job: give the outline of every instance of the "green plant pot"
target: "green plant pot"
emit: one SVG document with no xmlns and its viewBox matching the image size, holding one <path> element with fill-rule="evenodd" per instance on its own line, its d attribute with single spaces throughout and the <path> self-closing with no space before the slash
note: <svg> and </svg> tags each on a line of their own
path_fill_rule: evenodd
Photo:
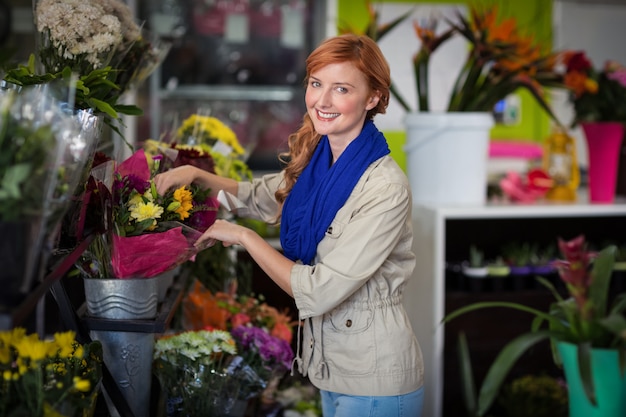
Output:
<svg viewBox="0 0 626 417">
<path fill-rule="evenodd" d="M 595 407 L 588 399 L 583 389 L 577 359 L 577 346 L 573 344 L 558 341 L 557 346 L 562 359 L 564 372 L 568 387 L 569 417 L 626 417 L 626 375 L 620 374 L 619 358 L 618 351 L 609 349 L 592 349 L 591 355 L 593 386 L 594 384 L 597 403 Z"/>
</svg>

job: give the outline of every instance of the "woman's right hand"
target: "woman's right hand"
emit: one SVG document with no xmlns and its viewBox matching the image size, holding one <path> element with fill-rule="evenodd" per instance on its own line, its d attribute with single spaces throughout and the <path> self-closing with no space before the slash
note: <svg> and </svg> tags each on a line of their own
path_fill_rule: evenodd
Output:
<svg viewBox="0 0 626 417">
<path fill-rule="evenodd" d="M 189 185 L 198 179 L 202 170 L 192 165 L 183 165 L 158 174 L 154 177 L 154 181 L 158 193 L 163 194 L 172 188 L 176 188 L 185 185 Z"/>
</svg>

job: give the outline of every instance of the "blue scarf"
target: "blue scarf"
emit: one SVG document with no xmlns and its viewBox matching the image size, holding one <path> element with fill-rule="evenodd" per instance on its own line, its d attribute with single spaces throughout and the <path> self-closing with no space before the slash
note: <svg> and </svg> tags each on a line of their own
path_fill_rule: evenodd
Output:
<svg viewBox="0 0 626 417">
<path fill-rule="evenodd" d="M 375 126 L 372 121 L 368 120 L 357 138 L 351 142 L 334 164 L 332 164 L 332 154 L 327 136 L 322 137 L 309 163 L 302 172 L 285 201 L 283 206 L 280 230 L 281 245 L 286 257 L 294 261 L 300 260 L 305 264 L 310 264 L 314 259 L 318 243 L 321 241 L 337 212 L 344 204 L 362 175 L 371 163 L 390 153 L 386 140 L 383 135 Z"/>
</svg>

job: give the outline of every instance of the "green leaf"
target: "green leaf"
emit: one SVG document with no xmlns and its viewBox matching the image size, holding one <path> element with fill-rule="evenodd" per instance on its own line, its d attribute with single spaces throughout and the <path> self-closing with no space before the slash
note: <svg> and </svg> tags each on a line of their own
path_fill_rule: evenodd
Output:
<svg viewBox="0 0 626 417">
<path fill-rule="evenodd" d="M 480 302 L 462 307 L 452 312 L 442 319 L 442 323 L 448 322 L 453 319 L 459 316 L 475 310 L 486 308 L 500 307 L 511 308 L 530 313 L 549 322 L 555 321 L 555 317 L 542 311 L 517 303 L 493 301 L 494 302 Z"/>
<path fill-rule="evenodd" d="M 547 331 L 539 331 L 532 333 L 525 333 L 507 344 L 499 354 L 489 369 L 482 384 L 478 399 L 478 409 L 477 416 L 483 416 L 489 410 L 499 391 L 504 380 L 512 367 L 522 354 L 526 352 L 530 347 L 541 341 L 553 336 L 553 332 Z"/>
<path fill-rule="evenodd" d="M 100 111 L 105 113 L 109 116 L 114 119 L 118 117 L 118 115 L 114 108 L 108 103 L 98 99 L 92 98 L 88 101 L 92 103 L 93 107 L 97 108 Z"/>
<path fill-rule="evenodd" d="M 597 400 L 595 394 L 595 388 L 593 382 L 591 363 L 591 343 L 588 342 L 578 344 L 577 353 L 577 358 L 581 380 L 582 385 L 586 395 L 591 404 L 597 405 Z"/>
<path fill-rule="evenodd" d="M 593 262 L 593 266 L 591 272 L 591 283 L 589 287 L 589 300 L 591 301 L 594 311 L 593 313 L 595 317 L 603 317 L 607 314 L 608 294 L 615 261 L 617 254 L 617 246 L 611 245 L 602 250 Z"/>
<path fill-rule="evenodd" d="M 475 416 L 477 411 L 477 406 L 476 397 L 477 397 L 473 373 L 472 371 L 470 355 L 465 334 L 461 332 L 458 337 L 458 343 L 457 341 L 459 362 L 461 365 L 460 370 L 462 385 L 462 392 L 465 406 L 469 416 Z"/>
<path fill-rule="evenodd" d="M 8 167 L 4 175 L 2 183 L 2 190 L 3 194 L 2 198 L 13 198 L 17 199 L 21 198 L 21 186 L 28 177 L 32 170 L 31 163 L 22 163 Z"/>
<path fill-rule="evenodd" d="M 143 110 L 139 107 L 135 105 L 128 105 L 116 104 L 115 106 L 115 110 L 119 113 L 127 115 L 135 116 L 139 116 L 143 115 Z"/>
</svg>

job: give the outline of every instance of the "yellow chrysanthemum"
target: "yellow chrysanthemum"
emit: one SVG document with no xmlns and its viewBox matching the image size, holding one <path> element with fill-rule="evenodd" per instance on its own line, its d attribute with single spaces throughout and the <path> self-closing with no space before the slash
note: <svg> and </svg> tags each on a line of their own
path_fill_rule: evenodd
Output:
<svg viewBox="0 0 626 417">
<path fill-rule="evenodd" d="M 231 147 L 234 153 L 241 156 L 245 151 L 241 146 L 236 135 L 232 129 L 215 117 L 199 115 L 195 114 L 184 120 L 177 132 L 177 138 L 181 139 L 190 137 L 195 138 L 198 143 L 207 142 L 213 140 L 218 140 Z"/>
<path fill-rule="evenodd" d="M 71 356 L 71 355 L 74 350 L 75 332 L 71 331 L 66 332 L 54 333 L 54 342 L 58 345 L 59 349 L 58 355 L 62 357 L 67 357 Z"/>
<path fill-rule="evenodd" d="M 180 188 L 175 190 L 173 196 L 174 200 L 180 204 L 175 211 L 179 215 L 181 220 L 184 220 L 190 216 L 190 213 L 193 207 L 193 197 L 192 192 L 185 187 Z"/>
<path fill-rule="evenodd" d="M 138 222 L 140 222 L 149 219 L 154 219 L 154 223 L 156 226 L 156 219 L 161 217 L 164 211 L 162 207 L 152 202 L 143 202 L 142 202 L 133 206 L 130 211 L 130 216 Z"/>
<path fill-rule="evenodd" d="M 47 357 L 50 347 L 50 343 L 33 338 L 26 337 L 28 338 L 24 338 L 15 344 L 15 347 L 18 353 L 18 356 L 22 358 L 29 358 L 33 361 L 37 362 L 42 360 Z"/>
</svg>

